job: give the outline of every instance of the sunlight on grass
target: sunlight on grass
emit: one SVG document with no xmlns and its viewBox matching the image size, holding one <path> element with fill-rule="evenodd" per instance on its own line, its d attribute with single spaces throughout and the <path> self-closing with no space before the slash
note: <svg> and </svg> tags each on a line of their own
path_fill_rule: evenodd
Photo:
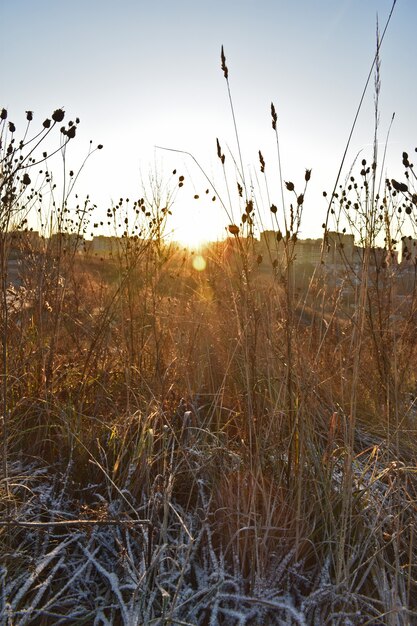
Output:
<svg viewBox="0 0 417 626">
<path fill-rule="evenodd" d="M 376 123 L 373 154 L 351 167 L 345 184 L 324 201 L 329 205 L 321 239 L 302 240 L 300 234 L 313 170 L 302 167 L 302 183 L 281 179 L 278 113 L 272 103 L 270 125 L 278 165 L 271 166 L 259 151 L 258 175 L 263 184 L 251 186 L 240 155 L 229 162 L 217 139 L 218 164 L 230 192 L 228 200 L 204 194 L 224 210 L 224 239 L 205 243 L 211 236 L 208 206 L 203 205 L 182 223 L 181 245 L 167 235 L 186 180 L 176 169 L 168 183 L 156 172 L 135 202 L 122 198 L 107 211 L 107 225 L 115 234 L 105 237 L 91 218 L 91 201 L 73 201 L 72 188 L 78 174 L 66 167 L 66 145 L 74 139 L 79 122 L 62 124 L 66 114 L 59 108 L 32 133 L 33 112 L 28 111 L 22 141 L 14 140 L 18 131 L 5 109 L 0 109 L 0 317 L 1 357 L 0 580 L 0 615 L 5 624 L 208 624 L 360 626 L 366 624 L 410 626 L 417 619 L 417 493 L 416 328 L 417 310 L 416 239 L 411 236 L 417 213 L 417 175 L 407 152 L 402 152 L 402 177 L 385 179 L 384 163 L 378 162 Z M 55 137 L 66 185 L 58 194 L 49 171 L 37 174 L 49 155 L 33 156 L 33 139 L 40 144 Z M 27 229 L 31 211 L 40 216 L 40 233 Z M 263 230 L 260 207 L 266 207 L 273 227 Z M 228 81 L 229 70 L 222 47 L 221 64 L 234 112 Z M 375 89 L 379 96 L 379 58 L 376 54 Z M 279 179 L 274 194 L 266 172 Z M 45 203 L 45 196 L 52 191 L 57 203 Z"/>
</svg>

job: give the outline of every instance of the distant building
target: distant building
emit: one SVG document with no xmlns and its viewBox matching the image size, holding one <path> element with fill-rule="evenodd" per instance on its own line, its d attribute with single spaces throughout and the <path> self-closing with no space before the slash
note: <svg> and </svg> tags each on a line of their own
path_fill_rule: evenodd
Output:
<svg viewBox="0 0 417 626">
<path fill-rule="evenodd" d="M 104 256 L 109 256 L 117 253 L 120 249 L 121 241 L 119 237 L 113 236 L 108 236 L 100 235 L 95 237 L 90 241 L 89 241 L 87 246 L 87 250 L 90 254 Z"/>
<path fill-rule="evenodd" d="M 374 247 L 369 250 L 369 266 L 379 269 L 384 269 L 390 266 L 398 265 L 398 252 L 394 250 L 387 250 L 386 248 Z M 359 246 L 355 246 L 354 255 L 354 262 L 356 265 L 360 265 L 364 262 L 365 248 Z"/>
<path fill-rule="evenodd" d="M 9 247 L 9 258 L 19 258 L 22 252 L 38 252 L 41 248 L 41 239 L 37 231 L 23 230 L 14 230 L 5 234 L 6 240 Z"/>
<path fill-rule="evenodd" d="M 310 264 L 315 266 L 322 261 L 328 264 L 337 265 L 351 264 L 353 262 L 354 250 L 354 236 L 336 232 L 328 232 L 323 242 L 323 238 L 311 239 L 297 239 L 294 243 L 289 239 L 287 243 L 282 239 L 278 241 L 276 231 L 264 231 L 260 233 L 260 241 L 259 245 L 260 253 L 264 256 L 271 256 L 273 260 L 275 257 L 280 265 L 285 263 L 285 245 L 288 245 L 294 264 Z"/>
<path fill-rule="evenodd" d="M 59 232 L 52 234 L 49 239 L 51 250 L 56 253 L 60 251 L 65 252 L 77 252 L 81 253 L 84 252 L 84 239 L 82 235 L 77 233 L 71 233 L 63 232 L 59 231 Z"/>
<path fill-rule="evenodd" d="M 7 236 L 9 239 L 11 247 L 25 246 L 29 245 L 35 247 L 39 246 L 40 240 L 38 231 L 26 230 L 13 230 L 8 232 Z"/>
<path fill-rule="evenodd" d="M 354 244 L 354 236 L 355 235 L 329 231 L 326 235 L 324 240 L 326 254 L 325 259 L 329 264 L 351 264 L 353 261 L 355 245 Z"/>
</svg>

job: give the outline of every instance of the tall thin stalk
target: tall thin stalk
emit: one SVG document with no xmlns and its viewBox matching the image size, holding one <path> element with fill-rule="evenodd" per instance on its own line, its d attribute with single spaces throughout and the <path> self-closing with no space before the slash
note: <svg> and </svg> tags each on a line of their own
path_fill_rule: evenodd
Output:
<svg viewBox="0 0 417 626">
<path fill-rule="evenodd" d="M 2 347 L 2 413 L 3 447 L 3 456 L 2 463 L 7 502 L 6 501 L 7 512 L 9 516 L 10 497 L 8 467 L 8 452 L 9 424 L 8 416 L 9 412 L 8 395 L 9 383 L 8 360 L 8 303 L 7 296 L 8 274 L 8 260 L 7 247 L 9 212 L 6 208 L 6 215 L 2 225 L 2 230 L 0 233 L 0 260 L 1 282 L 1 311 L 2 331 L 1 335 Z"/>
</svg>

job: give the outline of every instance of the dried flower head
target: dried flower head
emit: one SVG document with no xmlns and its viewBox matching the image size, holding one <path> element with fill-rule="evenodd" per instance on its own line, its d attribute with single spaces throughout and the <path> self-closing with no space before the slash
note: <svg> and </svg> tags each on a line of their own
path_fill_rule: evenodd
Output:
<svg viewBox="0 0 417 626">
<path fill-rule="evenodd" d="M 52 119 L 54 122 L 61 123 L 64 118 L 65 114 L 63 110 L 64 109 L 58 109 L 54 111 L 52 115 Z"/>
<path fill-rule="evenodd" d="M 391 181 L 392 186 L 396 191 L 401 192 L 406 192 L 408 191 L 408 187 L 404 183 L 400 183 L 397 181 L 393 179 Z"/>
<path fill-rule="evenodd" d="M 251 200 L 249 200 L 246 205 L 246 212 L 248 216 L 254 209 L 253 201 Z"/>
</svg>

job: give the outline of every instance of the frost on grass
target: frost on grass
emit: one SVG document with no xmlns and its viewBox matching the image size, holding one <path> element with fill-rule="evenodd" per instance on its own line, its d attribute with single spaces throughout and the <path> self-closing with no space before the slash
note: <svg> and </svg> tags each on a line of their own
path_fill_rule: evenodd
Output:
<svg viewBox="0 0 417 626">
<path fill-rule="evenodd" d="M 374 602 L 344 585 L 334 585 L 332 558 L 313 566 L 297 557 L 295 549 L 275 553 L 268 569 L 251 585 L 241 572 L 238 561 L 227 562 L 210 517 L 210 492 L 203 479 L 198 481 L 198 496 L 195 508 L 188 512 L 177 502 L 159 496 L 135 502 L 126 485 L 110 502 L 107 491 L 93 484 L 76 492 L 70 489 L 71 467 L 61 474 L 30 466 L 15 465 L 10 467 L 11 483 L 15 498 L 14 519 L 50 524 L 39 528 L 2 527 L 1 542 L 2 556 L 0 574 L 0 623 L 5 626 L 50 625 L 85 623 L 101 626 L 116 624 L 127 626 L 175 624 L 249 626 L 360 625 L 365 614 L 377 620 L 382 600 Z M 106 503 L 106 511 L 123 511 L 123 497 L 134 507 L 120 524 L 99 523 L 91 526 L 62 526 L 54 522 L 83 518 L 82 498 L 89 499 L 90 511 L 99 512 Z M 381 588 L 384 605 L 401 615 L 401 598 L 393 596 L 389 570 L 381 567 L 379 580 L 373 582 Z M 365 588 L 366 568 L 357 568 L 358 589 Z M 146 510 L 152 524 L 138 524 L 133 513 L 136 509 L 140 518 Z M 375 525 L 386 523 L 374 508 L 369 515 Z"/>
</svg>

